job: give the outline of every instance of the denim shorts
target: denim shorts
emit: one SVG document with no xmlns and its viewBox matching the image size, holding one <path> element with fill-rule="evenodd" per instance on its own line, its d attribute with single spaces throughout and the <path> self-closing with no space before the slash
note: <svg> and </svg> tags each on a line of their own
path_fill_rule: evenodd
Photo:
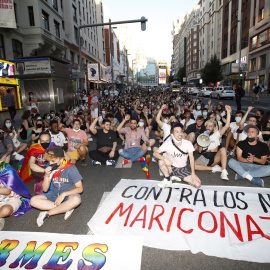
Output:
<svg viewBox="0 0 270 270">
<path fill-rule="evenodd" d="M 60 193 L 57 193 L 53 191 L 49 191 L 51 192 L 40 194 L 43 196 L 48 200 L 49 200 L 53 202 L 57 201 L 56 200 L 60 195 Z M 63 201 L 64 202 L 68 200 L 70 196 L 76 195 L 80 198 L 81 197 L 80 194 L 73 194 L 69 196 L 66 196 Z"/>
</svg>

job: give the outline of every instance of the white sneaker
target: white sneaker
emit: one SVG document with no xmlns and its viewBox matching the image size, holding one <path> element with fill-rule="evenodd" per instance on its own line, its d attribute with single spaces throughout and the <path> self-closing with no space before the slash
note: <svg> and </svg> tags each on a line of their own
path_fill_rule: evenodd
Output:
<svg viewBox="0 0 270 270">
<path fill-rule="evenodd" d="M 115 166 L 115 161 L 113 160 L 107 160 L 106 163 L 107 166 Z"/>
<path fill-rule="evenodd" d="M 182 180 L 182 179 L 176 176 L 171 176 L 171 181 L 176 181 L 181 182 Z"/>
<path fill-rule="evenodd" d="M 48 213 L 46 212 L 48 211 L 44 211 L 40 212 L 40 213 L 36 221 L 39 228 L 40 227 L 44 224 L 44 223 L 49 217 Z"/>
<path fill-rule="evenodd" d="M 4 228 L 5 222 L 5 218 L 0 218 L 0 231 Z"/>
<path fill-rule="evenodd" d="M 90 142 L 93 141 L 93 138 L 88 138 L 89 143 Z"/>
<path fill-rule="evenodd" d="M 65 213 L 64 220 L 66 220 L 70 217 L 74 210 L 73 208 L 72 210 L 70 210 Z"/>
<path fill-rule="evenodd" d="M 216 165 L 212 167 L 212 171 L 213 173 L 218 172 L 222 172 L 222 168 L 218 165 Z"/>
<path fill-rule="evenodd" d="M 221 176 L 222 181 L 223 180 L 227 180 L 228 181 L 229 180 L 228 175 L 228 173 L 226 169 L 224 169 L 223 171 L 222 169 Z"/>
<path fill-rule="evenodd" d="M 164 180 L 159 183 L 158 186 L 158 187 L 163 188 L 169 186 L 171 186 L 172 182 L 171 179 L 169 182 L 165 177 Z"/>
<path fill-rule="evenodd" d="M 15 160 L 20 161 L 22 159 L 24 159 L 24 156 L 19 154 L 16 152 L 14 152 L 13 155 L 15 159 Z"/>
</svg>

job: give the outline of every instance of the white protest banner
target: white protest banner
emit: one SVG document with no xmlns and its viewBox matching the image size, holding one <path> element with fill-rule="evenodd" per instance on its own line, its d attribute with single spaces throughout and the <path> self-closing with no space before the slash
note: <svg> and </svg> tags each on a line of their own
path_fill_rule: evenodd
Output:
<svg viewBox="0 0 270 270">
<path fill-rule="evenodd" d="M 19 232 L 12 232 L 2 231 L 0 234 L 1 245 L 0 243 L 0 268 L 7 269 L 47 269 L 76 270 L 98 270 L 102 268 L 102 270 L 109 270 L 113 269 L 122 270 L 130 269 L 135 270 L 139 270 L 141 265 L 142 243 L 142 238 L 134 237 L 99 236 L 43 233 Z"/>
<path fill-rule="evenodd" d="M 5 28 L 17 28 L 16 25 L 15 15 L 14 10 L 13 0 L 0 0 L 0 27 Z"/>
<path fill-rule="evenodd" d="M 209 186 L 202 186 L 199 190 L 187 185 L 177 183 L 161 190 L 157 185 L 158 181 L 146 180 L 130 180 L 122 179 L 116 186 L 87 224 L 94 234 L 103 234 L 128 236 L 132 235 L 144 237 L 144 246 L 170 250 L 189 250 L 194 253 L 202 252 L 207 255 L 247 261 L 269 263 L 270 259 L 269 253 L 270 243 L 270 189 L 241 187 Z"/>
</svg>

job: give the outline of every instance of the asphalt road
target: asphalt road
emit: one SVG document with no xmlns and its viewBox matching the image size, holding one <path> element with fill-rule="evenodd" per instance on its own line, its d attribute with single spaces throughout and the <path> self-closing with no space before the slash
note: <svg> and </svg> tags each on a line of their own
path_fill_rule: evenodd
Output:
<svg viewBox="0 0 270 270">
<path fill-rule="evenodd" d="M 39 213 L 35 208 L 20 218 L 10 217 L 6 219 L 5 231 L 16 231 L 45 232 L 75 234 L 87 234 L 88 230 L 87 223 L 96 211 L 104 192 L 110 192 L 121 178 L 130 179 L 146 179 L 145 173 L 141 169 L 139 162 L 135 162 L 130 169 L 118 169 L 113 167 L 97 166 L 92 166 L 89 157 L 87 157 L 88 166 L 85 167 L 77 166 L 83 178 L 84 192 L 82 195 L 82 203 L 74 212 L 68 221 L 64 221 L 64 215 L 55 216 L 46 221 L 42 227 L 38 228 L 36 224 L 36 219 Z M 171 251 L 154 249 L 154 248 L 143 247 L 141 270 L 145 270 L 164 269 L 168 270 L 175 269 L 263 269 L 269 269 L 270 264 L 265 264 L 253 263 L 242 261 L 237 261 L 215 257 L 207 256 L 202 253 L 194 254 L 188 251 Z M 233 172 L 228 168 L 230 181 L 222 181 L 218 175 L 211 172 L 198 172 L 197 174 L 201 179 L 203 185 L 248 186 L 253 186 L 247 181 L 235 181 Z M 150 171 L 151 179 L 156 180 L 162 180 L 156 163 L 150 162 Z M 257 109 L 261 108 L 267 110 L 269 104 L 270 98 L 267 97 L 261 102 L 253 106 Z M 244 112 L 250 104 L 248 97 L 244 97 L 242 102 Z M 223 103 L 231 105 L 235 111 L 236 108 L 235 101 L 227 100 L 223 100 Z M 26 184 L 31 194 L 34 194 L 33 189 L 33 181 Z M 0 113 L 0 124 L 7 117 L 7 113 Z M 265 182 L 265 187 L 270 188 L 270 177 L 264 178 Z M 95 140 L 89 144 L 89 150 L 95 149 Z M 16 163 L 13 163 L 14 167 L 16 167 Z"/>
</svg>

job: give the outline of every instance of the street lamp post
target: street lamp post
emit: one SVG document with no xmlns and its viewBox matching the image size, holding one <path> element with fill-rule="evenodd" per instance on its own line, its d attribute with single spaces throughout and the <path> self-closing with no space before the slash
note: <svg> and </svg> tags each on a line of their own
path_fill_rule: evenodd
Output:
<svg viewBox="0 0 270 270">
<path fill-rule="evenodd" d="M 241 62 L 241 58 L 242 42 L 242 20 L 243 14 L 241 11 L 241 16 L 240 20 L 237 20 L 238 23 L 240 23 L 240 34 L 239 49 L 239 56 L 238 71 L 238 84 L 240 84 L 240 72 Z"/>
<path fill-rule="evenodd" d="M 120 24 L 134 23 L 141 22 L 141 30 L 144 31 L 146 30 L 146 22 L 149 20 L 144 17 L 141 17 L 141 19 L 134 20 L 120 21 L 112 22 L 110 21 L 106 23 L 91 24 L 85 25 L 80 25 L 78 28 L 78 33 L 79 37 L 78 38 L 79 56 L 79 62 L 80 72 L 82 69 L 82 57 L 81 42 L 80 31 L 82 28 L 86 28 L 93 27 L 109 25 L 109 26 L 113 25 Z M 80 79 L 80 88 L 82 88 L 82 83 L 83 85 L 82 79 Z M 113 73 L 113 70 L 112 71 Z"/>
</svg>

